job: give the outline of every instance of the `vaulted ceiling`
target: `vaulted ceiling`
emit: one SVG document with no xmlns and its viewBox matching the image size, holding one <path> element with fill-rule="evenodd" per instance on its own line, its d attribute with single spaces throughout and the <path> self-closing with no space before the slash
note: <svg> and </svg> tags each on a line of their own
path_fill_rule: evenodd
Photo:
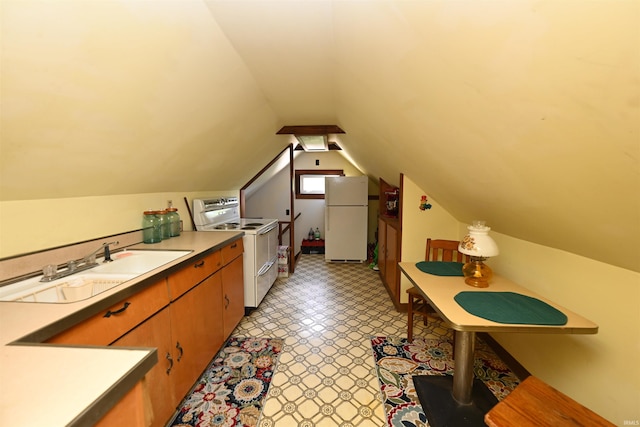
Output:
<svg viewBox="0 0 640 427">
<path fill-rule="evenodd" d="M 640 165 L 640 2 L 621 0 L 592 1 L 467 1 L 193 0 L 150 2 L 119 0 L 92 2 L 5 0 L 1 1 L 1 169 L 0 197 L 3 201 L 173 191 L 237 190 L 290 142 L 288 136 L 275 134 L 284 125 L 336 124 L 347 133 L 334 138 L 357 167 L 372 178 L 396 182 L 403 172 L 463 223 L 482 218 L 498 232 L 634 270 L 640 270 Z"/>
</svg>

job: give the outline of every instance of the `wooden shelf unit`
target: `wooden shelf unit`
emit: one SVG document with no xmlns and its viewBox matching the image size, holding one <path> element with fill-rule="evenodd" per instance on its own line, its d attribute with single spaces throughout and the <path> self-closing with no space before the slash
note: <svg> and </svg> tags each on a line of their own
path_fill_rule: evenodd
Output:
<svg viewBox="0 0 640 427">
<path fill-rule="evenodd" d="M 406 304 L 403 306 L 400 302 L 400 272 L 396 264 L 401 260 L 402 226 L 402 188 L 403 176 L 401 173 L 400 178 L 400 187 L 394 186 L 379 178 L 379 189 L 380 193 L 379 200 L 378 231 L 378 265 L 380 277 L 388 292 L 395 306 L 398 311 L 406 311 Z M 395 211 L 388 209 L 387 201 L 395 199 L 396 207 Z"/>
</svg>

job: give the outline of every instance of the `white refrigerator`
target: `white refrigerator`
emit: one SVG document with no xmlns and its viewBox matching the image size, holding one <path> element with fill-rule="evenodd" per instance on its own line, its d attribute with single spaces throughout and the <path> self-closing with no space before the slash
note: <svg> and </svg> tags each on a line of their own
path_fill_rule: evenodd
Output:
<svg viewBox="0 0 640 427">
<path fill-rule="evenodd" d="M 368 177 L 325 177 L 325 261 L 346 262 L 364 262 L 367 258 L 367 232 L 368 210 Z"/>
</svg>

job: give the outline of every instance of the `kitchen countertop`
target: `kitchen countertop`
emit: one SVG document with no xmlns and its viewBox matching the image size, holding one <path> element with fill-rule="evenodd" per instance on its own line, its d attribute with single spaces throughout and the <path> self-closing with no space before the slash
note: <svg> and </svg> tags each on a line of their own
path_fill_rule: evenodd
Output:
<svg viewBox="0 0 640 427">
<path fill-rule="evenodd" d="M 121 397 L 129 390 L 123 390 L 122 383 L 135 385 L 157 361 L 156 350 L 152 348 L 140 349 L 100 347 L 64 346 L 41 343 L 56 334 L 154 283 L 158 278 L 182 267 L 193 257 L 219 249 L 231 242 L 242 237 L 243 233 L 235 231 L 221 231 L 216 233 L 185 232 L 178 236 L 153 245 L 137 244 L 126 249 L 165 250 L 188 250 L 192 252 L 160 267 L 86 300 L 61 304 L 12 302 L 0 302 L 0 387 L 2 394 L 0 401 L 0 426 L 50 426 L 83 425 L 91 411 L 106 411 L 120 399 L 113 395 L 115 389 Z"/>
</svg>

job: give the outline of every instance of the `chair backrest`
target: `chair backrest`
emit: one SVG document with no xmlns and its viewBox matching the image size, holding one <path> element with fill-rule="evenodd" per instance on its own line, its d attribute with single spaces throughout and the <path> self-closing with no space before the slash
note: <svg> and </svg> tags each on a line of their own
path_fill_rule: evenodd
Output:
<svg viewBox="0 0 640 427">
<path fill-rule="evenodd" d="M 425 257 L 425 261 L 466 262 L 468 261 L 468 255 L 458 252 L 459 241 L 427 238 Z"/>
</svg>

